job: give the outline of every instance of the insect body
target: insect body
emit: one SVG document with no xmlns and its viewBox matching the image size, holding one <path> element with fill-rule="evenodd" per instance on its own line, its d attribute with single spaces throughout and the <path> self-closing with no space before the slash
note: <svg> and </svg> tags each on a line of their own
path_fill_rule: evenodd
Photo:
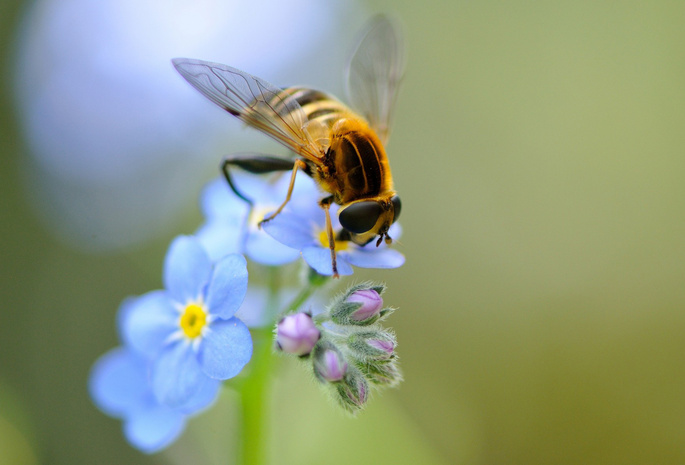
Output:
<svg viewBox="0 0 685 465">
<path fill-rule="evenodd" d="M 326 213 L 326 223 L 334 276 L 338 276 L 335 259 L 335 238 L 330 221 L 329 206 L 334 202 L 340 205 L 339 219 L 343 229 L 337 237 L 363 246 L 378 236 L 377 247 L 384 239 L 387 244 L 393 242 L 387 231 L 398 218 L 402 205 L 394 189 L 390 169 L 384 146 L 388 138 L 390 121 L 396 93 L 404 69 L 404 57 L 398 28 L 385 17 L 377 17 L 369 25 L 349 63 L 347 81 L 351 103 L 358 109 L 359 115 L 335 98 L 321 91 L 300 87 L 280 89 L 259 78 L 229 66 L 192 59 L 174 59 L 173 64 L 185 79 L 208 98 L 231 114 L 268 135 L 301 157 L 294 160 L 258 155 L 227 157 L 223 163 L 223 170 L 229 184 L 238 196 L 251 203 L 233 184 L 229 171 L 231 165 L 256 173 L 292 170 L 289 189 L 285 200 L 276 211 L 262 221 L 268 221 L 278 215 L 290 199 L 297 171 L 302 171 L 313 178 L 328 195 L 319 202 Z"/>
<path fill-rule="evenodd" d="M 289 88 L 284 90 L 285 94 L 296 100 L 305 114 L 307 128 L 319 132 L 320 137 L 314 141 L 321 146 L 322 156 L 314 162 L 304 159 L 305 168 L 324 190 L 330 193 L 332 201 L 343 206 L 340 212 L 341 223 L 355 243 L 363 245 L 379 235 L 379 242 L 384 236 L 390 242 L 387 230 L 399 215 L 400 201 L 393 188 L 391 173 L 383 144 L 368 123 L 332 97 L 319 91 L 303 88 Z M 313 140 L 317 134 L 312 134 Z"/>
</svg>

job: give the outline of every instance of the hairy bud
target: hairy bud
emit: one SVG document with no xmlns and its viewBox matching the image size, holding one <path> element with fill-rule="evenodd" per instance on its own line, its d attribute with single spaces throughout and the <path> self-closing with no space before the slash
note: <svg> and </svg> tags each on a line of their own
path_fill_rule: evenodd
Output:
<svg viewBox="0 0 685 465">
<path fill-rule="evenodd" d="M 349 315 L 350 319 L 361 322 L 378 316 L 383 306 L 383 300 L 379 294 L 373 289 L 361 289 L 351 294 L 347 299 L 347 302 L 356 303 L 360 304 L 358 308 Z"/>
<path fill-rule="evenodd" d="M 369 326 L 383 318 L 388 314 L 392 312 L 392 308 L 383 308 L 383 300 L 381 296 L 385 289 L 384 285 L 377 285 L 369 283 L 362 283 L 351 287 L 343 294 L 336 299 L 330 309 L 331 320 L 337 324 L 345 326 Z"/>
<path fill-rule="evenodd" d="M 352 413 L 354 413 L 364 407 L 368 399 L 369 391 L 369 387 L 368 383 L 360 371 L 350 369 L 342 382 L 335 385 L 338 400 L 341 406 Z"/>
<path fill-rule="evenodd" d="M 348 340 L 348 345 L 355 355 L 355 356 L 364 361 L 373 360 L 380 361 L 389 359 L 393 357 L 396 344 L 396 340 L 393 334 L 387 331 L 381 330 L 375 331 L 365 331 L 353 333 Z"/>
<path fill-rule="evenodd" d="M 314 323 L 310 315 L 303 313 L 296 313 L 285 317 L 277 324 L 276 341 L 277 345 L 282 351 L 300 356 L 304 356 L 310 353 L 316 343 L 320 338 L 320 332 Z"/>
<path fill-rule="evenodd" d="M 348 368 L 348 364 L 340 350 L 329 342 L 325 342 L 316 345 L 313 355 L 314 361 L 314 373 L 318 379 L 324 382 L 337 382 L 343 379 Z"/>
</svg>

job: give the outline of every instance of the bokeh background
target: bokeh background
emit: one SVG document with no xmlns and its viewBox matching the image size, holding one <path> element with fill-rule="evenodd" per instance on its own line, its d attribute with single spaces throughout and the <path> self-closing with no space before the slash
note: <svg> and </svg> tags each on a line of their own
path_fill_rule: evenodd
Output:
<svg viewBox="0 0 685 465">
<path fill-rule="evenodd" d="M 86 382 L 93 360 L 118 343 L 113 316 L 123 297 L 160 287 L 161 260 L 171 238 L 194 230 L 201 220 L 196 199 L 203 183 L 215 176 L 219 157 L 231 151 L 267 147 L 262 136 L 245 130 L 176 77 L 167 60 L 181 54 L 229 63 L 278 83 L 307 83 L 341 94 L 343 63 L 359 27 L 374 12 L 394 11 L 404 22 L 409 60 L 389 149 L 396 185 L 402 196 L 404 234 L 398 247 L 408 259 L 399 271 L 361 271 L 356 277 L 384 280 L 390 286 L 385 301 L 400 308 L 389 321 L 397 332 L 406 380 L 399 388 L 376 397 L 356 420 L 340 414 L 296 364 L 283 363 L 274 388 L 271 452 L 279 464 L 391 463 L 396 464 L 685 464 L 685 58 L 685 3 L 674 1 L 407 1 L 307 2 L 155 1 L 127 2 L 3 0 L 0 4 L 0 232 L 0 464 L 230 463 L 235 411 L 228 392 L 217 407 L 192 420 L 184 437 L 164 453 L 145 457 L 126 444 L 118 421 L 103 416 L 89 401 Z"/>
</svg>

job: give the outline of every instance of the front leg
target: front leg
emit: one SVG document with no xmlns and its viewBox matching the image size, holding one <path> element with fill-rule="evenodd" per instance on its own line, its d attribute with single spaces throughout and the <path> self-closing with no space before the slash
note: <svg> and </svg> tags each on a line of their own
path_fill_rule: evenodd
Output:
<svg viewBox="0 0 685 465">
<path fill-rule="evenodd" d="M 330 216 L 330 206 L 333 201 L 334 197 L 332 195 L 321 200 L 318 204 L 325 210 L 326 226 L 326 230 L 328 238 L 331 257 L 332 269 L 334 278 L 340 278 L 337 270 L 337 266 L 335 248 L 335 237 L 332 226 L 332 222 Z"/>
<path fill-rule="evenodd" d="M 294 186 L 295 181 L 298 168 L 307 173 L 308 168 L 305 162 L 300 159 L 298 159 L 293 162 L 293 167 L 290 181 L 287 193 L 286 198 L 276 211 L 263 219 L 258 223 L 259 228 L 265 222 L 269 221 L 276 217 L 283 209 L 290 200 Z"/>
</svg>

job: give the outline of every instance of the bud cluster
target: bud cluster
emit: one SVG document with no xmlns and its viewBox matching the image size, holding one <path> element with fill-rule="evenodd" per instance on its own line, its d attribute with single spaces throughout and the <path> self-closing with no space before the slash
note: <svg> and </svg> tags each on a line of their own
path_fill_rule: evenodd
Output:
<svg viewBox="0 0 685 465">
<path fill-rule="evenodd" d="M 402 378 L 395 349 L 397 345 L 395 335 L 379 325 L 394 309 L 383 306 L 382 294 L 386 290 L 383 284 L 362 283 L 353 286 L 332 300 L 327 310 L 313 317 L 306 313 L 289 314 L 279 322 L 276 329 L 276 345 L 283 352 L 296 355 L 311 366 L 316 379 L 333 392 L 334 396 L 343 408 L 353 413 L 364 407 L 368 399 L 370 386 L 395 386 Z"/>
</svg>

